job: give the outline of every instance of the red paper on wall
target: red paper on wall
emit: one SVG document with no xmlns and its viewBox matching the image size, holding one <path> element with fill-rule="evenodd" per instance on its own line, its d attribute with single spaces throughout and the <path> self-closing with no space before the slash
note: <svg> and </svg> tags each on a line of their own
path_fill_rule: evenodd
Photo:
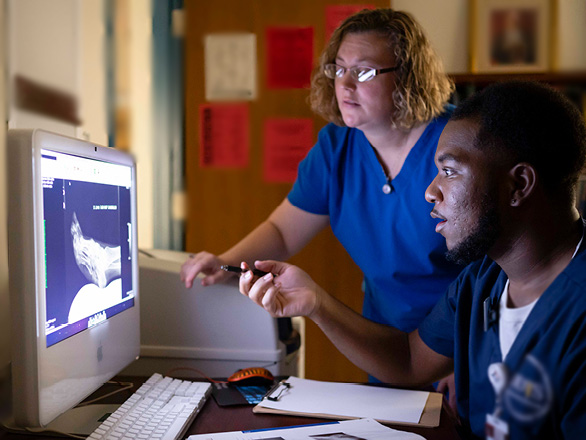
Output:
<svg viewBox="0 0 586 440">
<path fill-rule="evenodd" d="M 347 18 L 355 13 L 364 9 L 375 9 L 375 6 L 370 4 L 355 4 L 353 5 L 332 5 L 326 6 L 325 13 L 326 20 L 325 29 L 325 41 L 327 42 L 336 28 Z"/>
<path fill-rule="evenodd" d="M 267 87 L 271 89 L 294 88 L 304 88 L 309 86 L 313 62 L 313 45 L 314 31 L 313 27 L 270 27 L 266 29 L 267 59 Z"/>
<path fill-rule="evenodd" d="M 304 158 L 315 142 L 313 136 L 313 120 L 308 118 L 272 118 L 266 120 L 264 126 L 264 179 L 269 182 L 294 182 L 297 176 L 297 168 L 300 161 Z"/>
<path fill-rule="evenodd" d="M 202 168 L 210 167 L 219 168 L 243 168 L 249 165 L 250 137 L 249 110 L 248 104 L 202 104 L 200 108 L 200 148 L 199 163 Z"/>
</svg>

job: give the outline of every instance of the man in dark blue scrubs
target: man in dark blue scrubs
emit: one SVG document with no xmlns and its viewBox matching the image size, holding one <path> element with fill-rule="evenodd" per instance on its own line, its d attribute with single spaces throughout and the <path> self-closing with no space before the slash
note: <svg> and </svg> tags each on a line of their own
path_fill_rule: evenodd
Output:
<svg viewBox="0 0 586 440">
<path fill-rule="evenodd" d="M 330 296 L 297 267 L 272 261 L 256 262 L 256 268 L 273 273 L 258 280 L 248 271 L 240 280 L 240 290 L 275 316 L 305 315 L 313 319 L 348 358 L 374 376 L 392 383 L 410 385 L 429 384 L 455 370 L 458 410 L 465 435 L 475 437 L 523 439 L 536 438 L 581 438 L 586 430 L 586 245 L 583 241 L 585 225 L 574 205 L 578 179 L 586 161 L 586 128 L 581 114 L 567 99 L 552 89 L 530 82 L 495 83 L 462 104 L 454 114 L 441 135 L 435 157 L 438 173 L 424 195 L 434 206 L 430 214 L 439 220 L 435 230 L 445 237 L 450 259 L 468 265 L 416 331 L 408 334 L 365 319 Z"/>
</svg>

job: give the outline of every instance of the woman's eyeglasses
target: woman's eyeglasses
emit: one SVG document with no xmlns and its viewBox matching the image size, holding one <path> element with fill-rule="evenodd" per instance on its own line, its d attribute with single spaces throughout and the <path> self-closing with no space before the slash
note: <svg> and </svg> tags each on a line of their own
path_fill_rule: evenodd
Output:
<svg viewBox="0 0 586 440">
<path fill-rule="evenodd" d="M 349 68 L 343 67 L 336 64 L 326 64 L 324 67 L 324 73 L 329 79 L 341 78 L 345 75 L 346 71 L 349 71 L 352 78 L 359 82 L 364 82 L 372 80 L 376 76 L 380 74 L 396 71 L 399 67 L 398 65 L 393 67 L 381 69 L 376 69 L 365 66 L 357 66 Z"/>
</svg>

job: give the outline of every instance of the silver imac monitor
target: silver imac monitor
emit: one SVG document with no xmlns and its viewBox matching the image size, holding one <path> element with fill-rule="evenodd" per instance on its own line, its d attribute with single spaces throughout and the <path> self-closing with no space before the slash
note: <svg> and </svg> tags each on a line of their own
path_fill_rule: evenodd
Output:
<svg viewBox="0 0 586 440">
<path fill-rule="evenodd" d="M 13 346 L 12 361 L 14 423 L 20 427 L 46 427 L 55 419 L 73 407 L 138 358 L 140 345 L 136 203 L 136 167 L 131 156 L 117 150 L 39 130 L 9 130 L 7 141 L 9 257 L 9 275 Z"/>
</svg>

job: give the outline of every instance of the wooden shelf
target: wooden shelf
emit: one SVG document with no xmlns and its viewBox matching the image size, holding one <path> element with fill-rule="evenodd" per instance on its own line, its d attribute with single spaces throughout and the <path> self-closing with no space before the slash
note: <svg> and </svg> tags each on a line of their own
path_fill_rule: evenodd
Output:
<svg viewBox="0 0 586 440">
<path fill-rule="evenodd" d="M 575 72 L 554 72 L 532 73 L 495 73 L 485 74 L 475 73 L 453 74 L 448 75 L 454 80 L 456 85 L 474 84 L 480 86 L 487 85 L 494 82 L 513 80 L 527 80 L 544 82 L 549 84 L 562 86 L 567 85 L 580 85 L 586 87 L 586 71 L 577 71 Z"/>
</svg>

